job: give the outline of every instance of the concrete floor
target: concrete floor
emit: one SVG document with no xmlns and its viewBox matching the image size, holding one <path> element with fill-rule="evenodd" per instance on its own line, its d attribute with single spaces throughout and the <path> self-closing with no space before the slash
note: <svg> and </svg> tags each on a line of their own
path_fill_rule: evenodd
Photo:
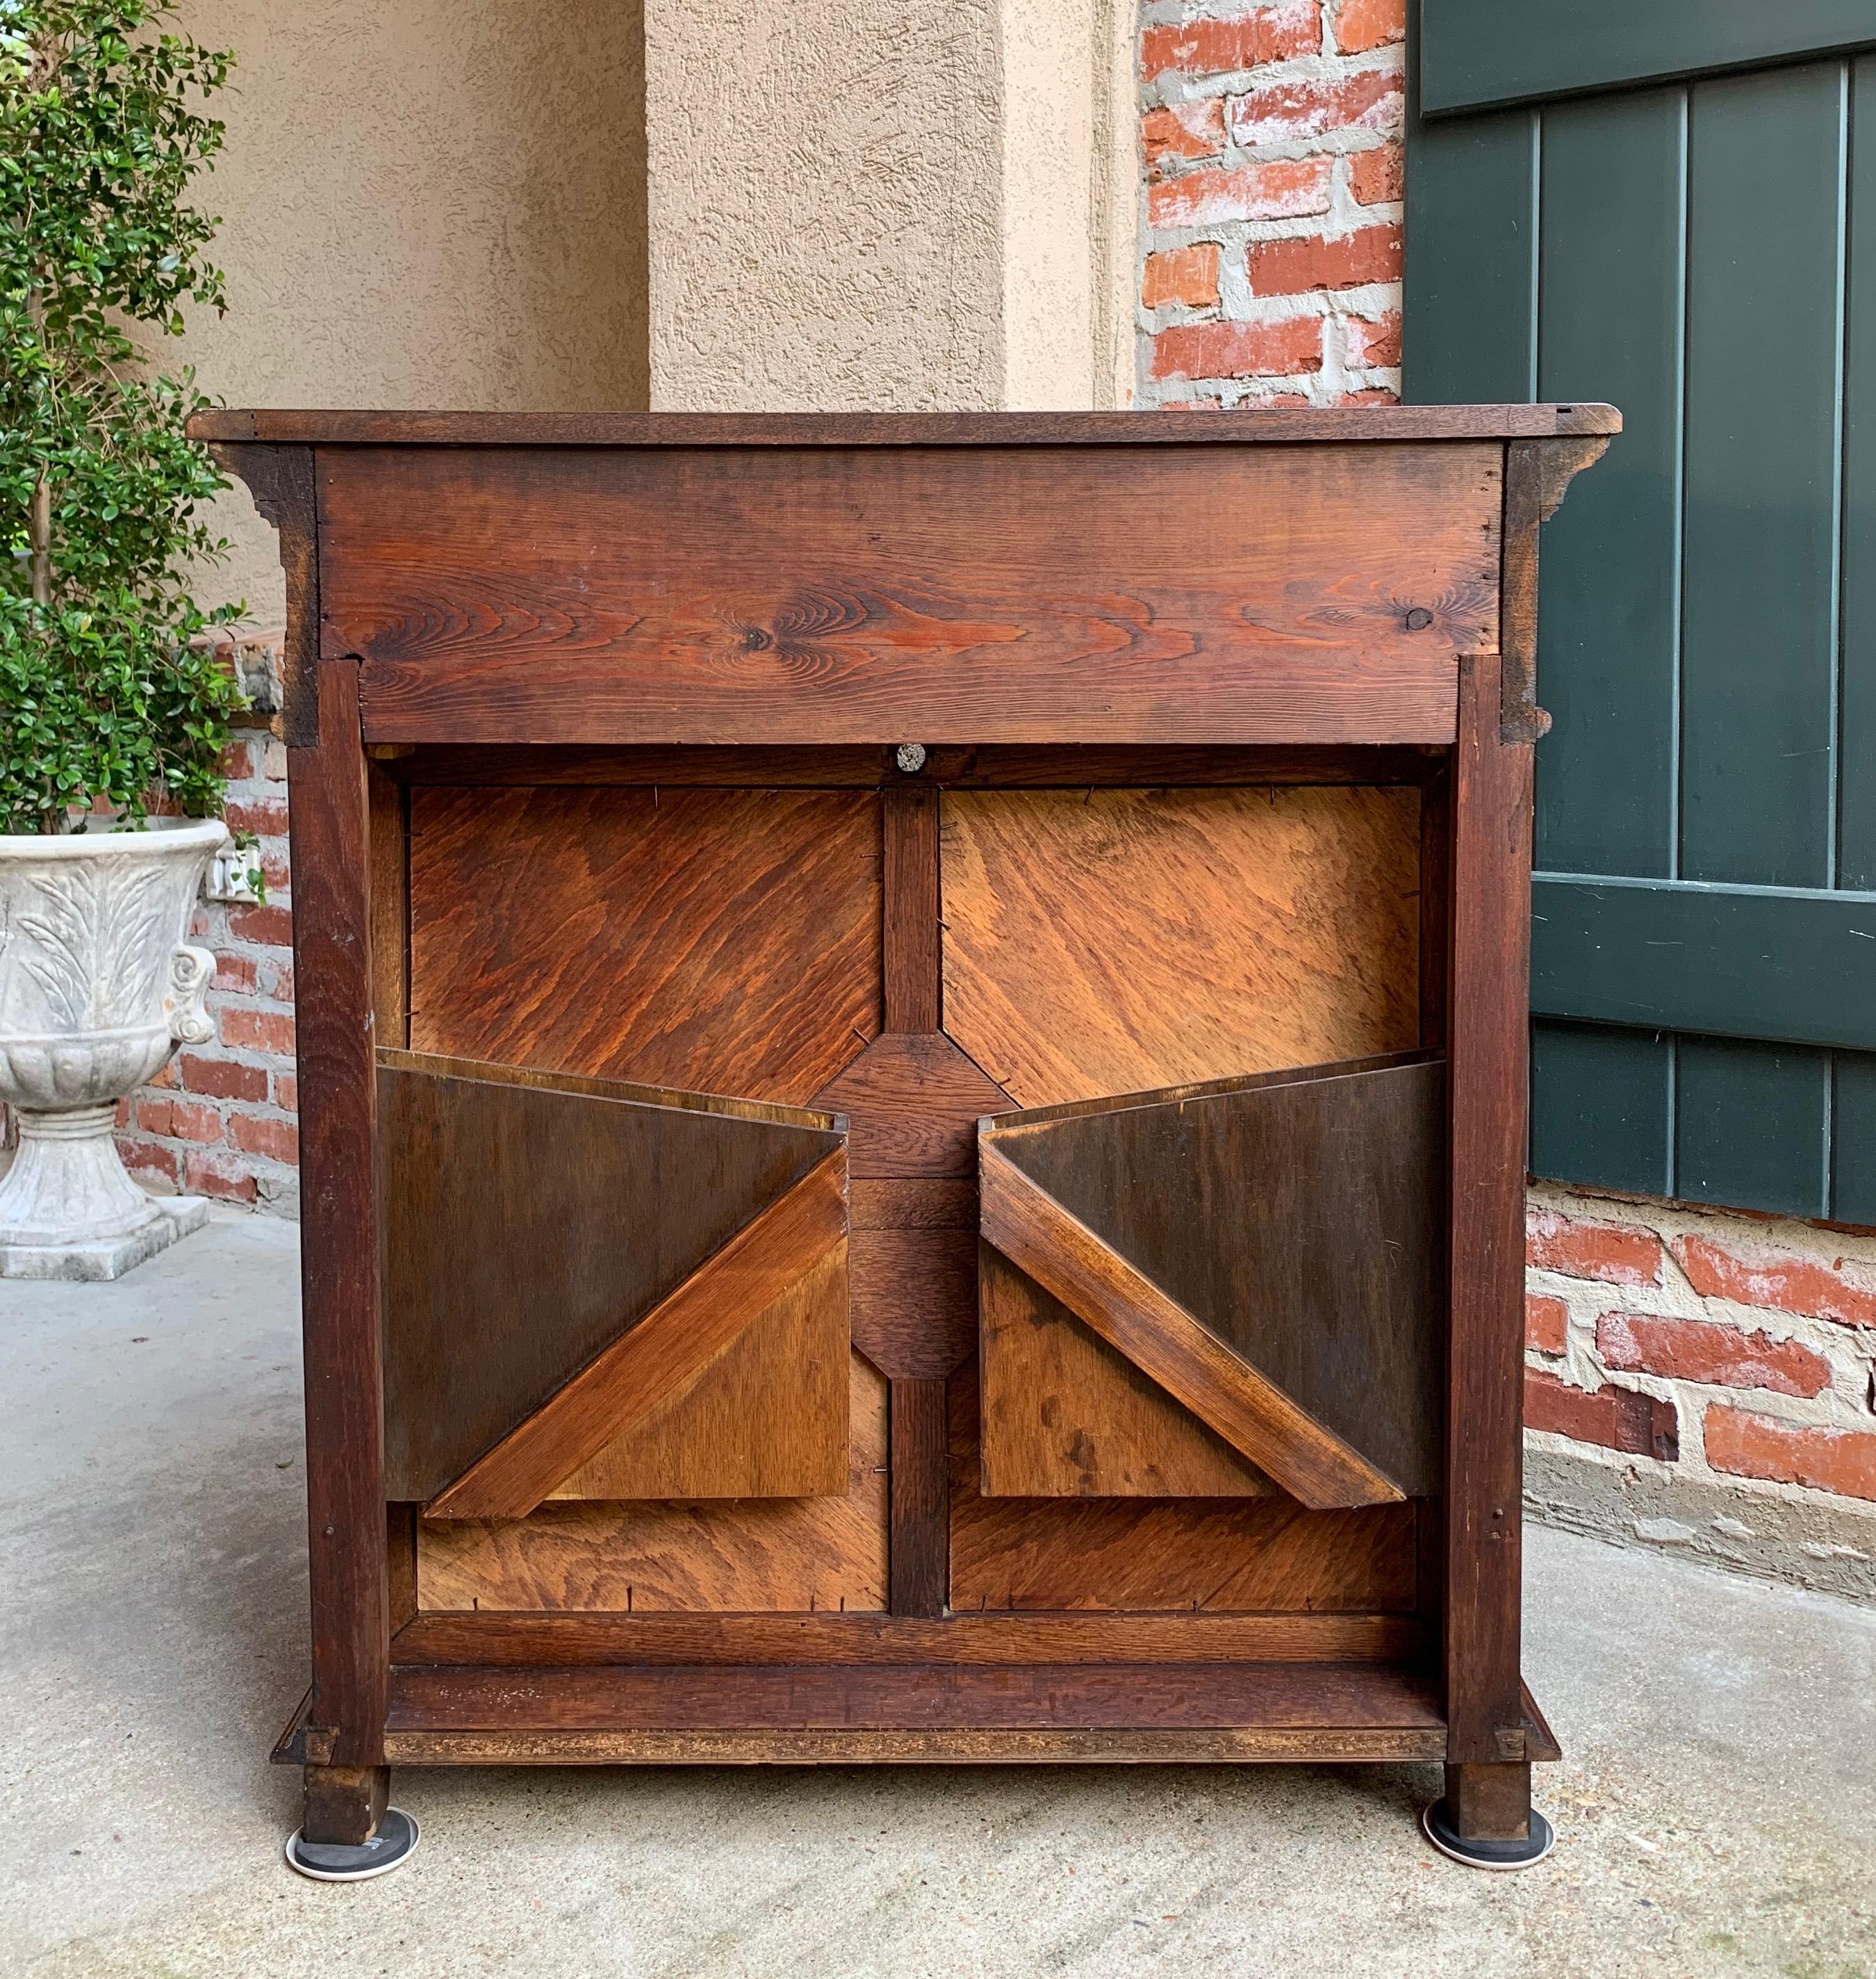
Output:
<svg viewBox="0 0 1876 1979">
<path fill-rule="evenodd" d="M 1596 1975 L 1777 1974 L 1804 1979 L 1870 1979 L 1876 1961 L 1876 1614 L 1550 1532 L 1531 1535 L 1527 1669 L 1571 1757 L 1538 1775 L 1560 1843 L 1550 1864 L 1516 1878 L 1462 1871 L 1430 1853 L 1414 1823 L 1435 1777 L 1421 1769 L 402 1773 L 393 1792 L 426 1828 L 412 1865 L 384 1881 L 351 1888 L 309 1885 L 280 1865 L 296 1782 L 264 1754 L 302 1687 L 304 1631 L 294 1230 L 277 1221 L 220 1215 L 208 1230 L 113 1285 L 0 1285 L 0 1973 L 78 1979 L 271 1979 L 271 1975 Z"/>
</svg>

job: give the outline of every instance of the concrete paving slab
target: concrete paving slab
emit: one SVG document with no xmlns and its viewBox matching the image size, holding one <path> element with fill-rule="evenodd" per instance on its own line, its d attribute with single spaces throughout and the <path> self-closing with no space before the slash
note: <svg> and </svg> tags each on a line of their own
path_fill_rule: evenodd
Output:
<svg viewBox="0 0 1876 1979">
<path fill-rule="evenodd" d="M 296 1783 L 264 1754 L 303 1686 L 304 1619 L 295 1230 L 283 1222 L 219 1212 L 209 1228 L 111 1285 L 0 1285 L 0 1973 L 48 1979 L 278 1979 L 303 1974 L 754 1979 L 1225 1974 L 1274 1979 L 1593 1975 L 1598 1979 L 1870 1979 L 1876 1972 L 1876 1616 L 1846 1604 L 1542 1530 L 1530 1535 L 1529 1672 L 1570 1757 L 1538 1775 L 1559 1845 L 1548 1865 L 1513 1878 L 1464 1871 L 1433 1855 L 1414 1824 L 1437 1779 L 1424 1768 L 400 1772 L 393 1796 L 423 1822 L 423 1843 L 407 1869 L 355 1888 L 307 1884 L 280 1863 Z"/>
</svg>

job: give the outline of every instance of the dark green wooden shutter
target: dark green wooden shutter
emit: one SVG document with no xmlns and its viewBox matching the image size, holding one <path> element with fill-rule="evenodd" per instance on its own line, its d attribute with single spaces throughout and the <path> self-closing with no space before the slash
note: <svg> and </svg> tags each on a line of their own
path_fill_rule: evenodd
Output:
<svg viewBox="0 0 1876 1979">
<path fill-rule="evenodd" d="M 1622 408 L 1626 429 L 1543 532 L 1539 693 L 1556 726 L 1538 749 L 1532 1165 L 1540 1175 L 1620 1189 L 1865 1223 L 1876 1222 L 1876 0 L 1588 0 L 1543 8 L 1491 0 L 1422 0 L 1410 27 L 1404 357 L 1406 396 L 1418 402 L 1606 399 Z"/>
</svg>

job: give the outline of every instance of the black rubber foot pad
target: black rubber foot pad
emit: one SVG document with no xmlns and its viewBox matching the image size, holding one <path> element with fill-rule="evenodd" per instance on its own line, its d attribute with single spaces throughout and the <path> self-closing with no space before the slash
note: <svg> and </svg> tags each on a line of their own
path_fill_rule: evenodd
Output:
<svg viewBox="0 0 1876 1979">
<path fill-rule="evenodd" d="M 1429 1839 L 1443 1854 L 1467 1866 L 1494 1870 L 1517 1870 L 1535 1865 L 1551 1853 L 1555 1834 L 1546 1818 L 1534 1809 L 1531 1812 L 1529 1838 L 1521 1841 L 1473 1840 L 1460 1838 L 1450 1823 L 1446 1802 L 1443 1799 L 1427 1807 L 1423 1816 L 1423 1827 Z"/>
<path fill-rule="evenodd" d="M 386 1873 L 406 1861 L 416 1846 L 420 1830 L 415 1818 L 399 1808 L 386 1808 L 373 1838 L 361 1845 L 307 1842 L 297 1829 L 285 1845 L 285 1858 L 289 1866 L 301 1875 L 316 1880 L 345 1881 L 369 1879 Z"/>
</svg>

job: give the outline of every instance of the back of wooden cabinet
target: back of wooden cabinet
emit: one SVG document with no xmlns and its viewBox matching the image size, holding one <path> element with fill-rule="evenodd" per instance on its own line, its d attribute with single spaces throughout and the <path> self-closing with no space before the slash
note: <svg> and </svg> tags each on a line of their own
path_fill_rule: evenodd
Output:
<svg viewBox="0 0 1876 1979">
<path fill-rule="evenodd" d="M 419 1507 L 416 1603 L 421 1609 L 1406 1611 L 1417 1606 L 1420 1503 L 1437 1488 L 1443 1146 L 1439 757 L 1361 758 L 1334 751 L 940 751 L 909 773 L 883 751 L 585 751 L 561 781 L 522 782 L 527 757 L 419 749 L 397 764 L 401 1006 L 383 1013 L 380 1122 L 385 1229 L 388 1495 Z"/>
</svg>

